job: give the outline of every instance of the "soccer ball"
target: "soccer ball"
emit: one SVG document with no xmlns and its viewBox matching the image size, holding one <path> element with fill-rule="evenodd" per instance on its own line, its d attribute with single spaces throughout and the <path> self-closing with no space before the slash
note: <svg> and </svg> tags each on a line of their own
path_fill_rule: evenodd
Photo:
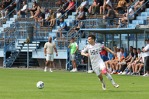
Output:
<svg viewBox="0 0 149 99">
<path fill-rule="evenodd" d="M 36 87 L 40 89 L 44 88 L 44 82 L 42 81 L 38 81 L 36 85 Z"/>
</svg>

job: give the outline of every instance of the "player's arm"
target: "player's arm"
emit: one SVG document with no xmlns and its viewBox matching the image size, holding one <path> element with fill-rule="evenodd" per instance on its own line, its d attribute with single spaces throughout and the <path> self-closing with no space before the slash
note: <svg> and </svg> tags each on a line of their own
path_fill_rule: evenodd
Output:
<svg viewBox="0 0 149 99">
<path fill-rule="evenodd" d="M 111 53 L 115 56 L 116 56 L 116 53 L 112 51 L 112 50 L 107 47 L 104 46 L 103 48 L 107 51 Z"/>
<path fill-rule="evenodd" d="M 81 55 L 88 57 L 89 55 L 90 54 L 86 53 L 88 50 L 86 46 L 81 52 Z"/>
</svg>

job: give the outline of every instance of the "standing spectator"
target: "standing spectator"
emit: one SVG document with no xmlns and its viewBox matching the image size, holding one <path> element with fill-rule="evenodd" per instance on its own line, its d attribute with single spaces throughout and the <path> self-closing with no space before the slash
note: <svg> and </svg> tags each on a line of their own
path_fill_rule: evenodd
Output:
<svg viewBox="0 0 149 99">
<path fill-rule="evenodd" d="M 56 53 L 56 56 L 58 56 L 57 50 L 55 44 L 52 43 L 52 37 L 49 37 L 48 40 L 49 41 L 45 43 L 44 48 L 44 55 L 46 56 L 46 60 L 44 72 L 46 72 L 48 67 L 50 68 L 49 71 L 52 72 L 53 72 L 52 69 L 54 58 L 54 49 Z"/>
<path fill-rule="evenodd" d="M 106 76 L 111 82 L 114 87 L 118 88 L 119 86 L 120 85 L 116 84 L 112 77 L 107 71 L 105 64 L 102 59 L 100 55 L 100 52 L 102 48 L 103 48 L 108 51 L 114 54 L 115 56 L 115 53 L 108 48 L 99 43 L 95 43 L 95 41 L 96 37 L 94 35 L 90 35 L 89 34 L 88 39 L 89 44 L 81 51 L 81 55 L 86 56 L 90 58 L 93 70 L 95 72 L 102 84 L 102 89 L 105 90 L 106 90 L 106 86 L 104 81 L 103 78 L 102 74 L 106 75 Z M 86 53 L 87 52 L 89 53 Z"/>
<path fill-rule="evenodd" d="M 144 58 L 144 65 L 146 73 L 142 76 L 149 76 L 149 38 L 148 38 L 145 40 L 147 43 L 148 44 L 144 47 L 143 51 L 144 53 L 143 52 Z"/>
<path fill-rule="evenodd" d="M 76 60 L 75 56 L 76 58 L 76 53 L 78 49 L 78 47 L 77 43 L 76 43 L 74 38 L 71 38 L 70 43 L 68 47 L 69 49 L 70 47 L 70 60 L 71 58 L 73 69 L 69 72 L 76 72 L 77 70 Z"/>
</svg>

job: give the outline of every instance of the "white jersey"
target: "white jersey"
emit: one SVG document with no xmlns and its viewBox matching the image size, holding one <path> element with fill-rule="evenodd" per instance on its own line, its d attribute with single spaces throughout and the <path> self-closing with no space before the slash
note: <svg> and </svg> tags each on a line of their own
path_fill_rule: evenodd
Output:
<svg viewBox="0 0 149 99">
<path fill-rule="evenodd" d="M 90 58 L 93 70 L 97 67 L 99 67 L 100 66 L 101 69 L 105 66 L 101 66 L 100 65 L 102 63 L 103 65 L 103 61 L 100 55 L 100 52 L 104 46 L 103 45 L 99 43 L 94 43 L 96 44 L 92 46 L 91 44 L 90 46 L 90 44 L 85 47 L 85 48 L 81 51 L 85 53 L 86 52 L 90 53 L 89 54 L 89 58 Z"/>
</svg>

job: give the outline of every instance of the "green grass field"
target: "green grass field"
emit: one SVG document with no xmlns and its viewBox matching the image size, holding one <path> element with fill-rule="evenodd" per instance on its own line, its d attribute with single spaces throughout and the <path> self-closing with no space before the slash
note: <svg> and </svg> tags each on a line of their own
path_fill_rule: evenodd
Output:
<svg viewBox="0 0 149 99">
<path fill-rule="evenodd" d="M 101 84 L 97 78 L 95 74 L 88 74 L 85 72 L 71 73 L 67 71 L 55 71 L 52 73 L 48 72 L 44 72 L 40 69 L 36 70 L 30 69 L 7 69 L 1 68 L 0 71 L 0 99 L 148 99 L 149 97 L 149 77 L 133 76 L 112 75 L 115 80 L 120 86 L 119 88 L 115 88 L 111 85 L 110 80 L 109 82 L 105 76 L 104 77 L 106 83 L 107 89 L 107 90 L 103 91 L 101 87 Z M 41 80 L 44 82 L 45 86 L 43 89 L 38 89 L 36 86 L 37 81 L 38 81 Z"/>
</svg>

